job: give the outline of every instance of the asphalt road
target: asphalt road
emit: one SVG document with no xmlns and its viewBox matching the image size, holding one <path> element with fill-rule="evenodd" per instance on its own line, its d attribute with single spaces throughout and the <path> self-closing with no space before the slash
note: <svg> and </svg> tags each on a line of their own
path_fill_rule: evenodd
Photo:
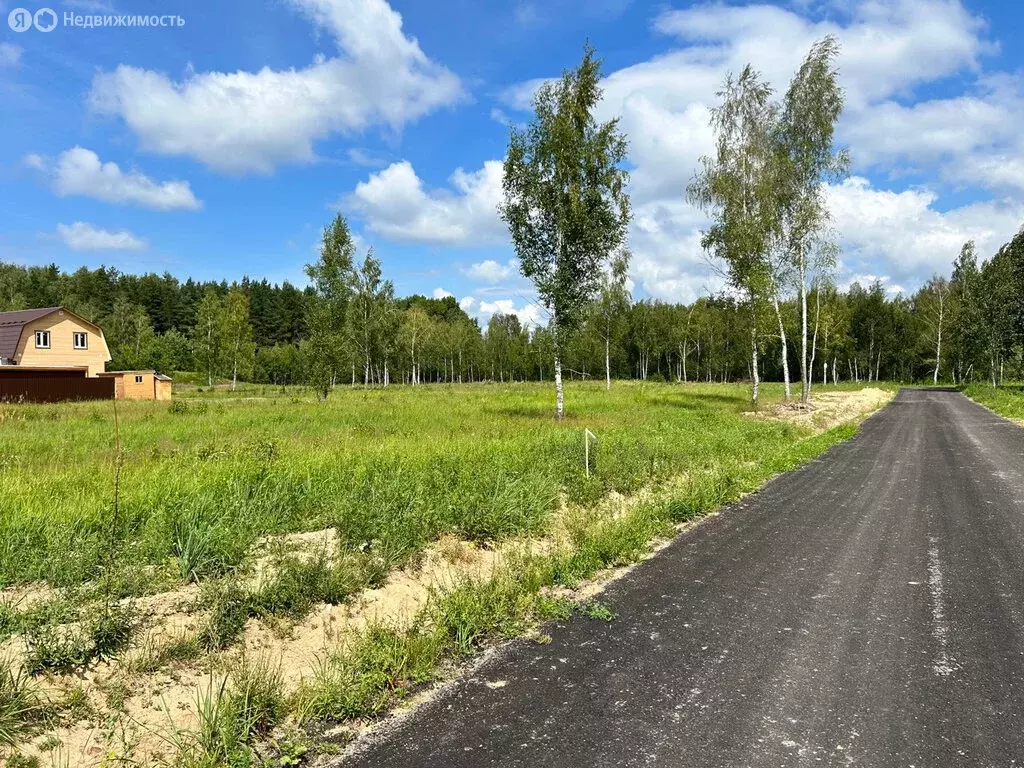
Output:
<svg viewBox="0 0 1024 768">
<path fill-rule="evenodd" d="M 483 766 L 678 766 L 688 768 L 755 766 L 1024 766 L 1024 430 L 955 393 L 907 390 L 864 424 L 860 434 L 802 469 L 777 478 L 763 490 L 692 530 L 608 589 L 602 599 L 619 615 L 611 624 L 579 617 L 551 629 L 551 645 L 517 641 L 437 698 L 345 759 L 344 766 L 477 768 Z"/>
</svg>

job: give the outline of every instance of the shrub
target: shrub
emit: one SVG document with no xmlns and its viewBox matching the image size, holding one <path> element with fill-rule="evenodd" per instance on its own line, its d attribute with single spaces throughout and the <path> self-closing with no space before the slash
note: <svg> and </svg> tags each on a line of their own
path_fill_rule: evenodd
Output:
<svg viewBox="0 0 1024 768">
<path fill-rule="evenodd" d="M 243 631 L 246 623 L 251 614 L 250 595 L 232 578 L 208 586 L 206 601 L 210 608 L 210 613 L 197 639 L 200 646 L 207 650 L 221 650 L 232 644 Z"/>
<path fill-rule="evenodd" d="M 104 607 L 97 615 L 88 628 L 91 645 L 91 658 L 107 659 L 113 657 L 127 645 L 132 635 L 135 625 L 135 616 L 134 609 L 128 604 L 115 603 Z"/>
</svg>

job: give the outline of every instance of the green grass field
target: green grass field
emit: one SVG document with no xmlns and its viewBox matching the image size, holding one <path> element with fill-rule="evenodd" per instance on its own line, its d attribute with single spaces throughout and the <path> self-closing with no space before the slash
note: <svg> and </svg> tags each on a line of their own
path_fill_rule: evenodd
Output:
<svg viewBox="0 0 1024 768">
<path fill-rule="evenodd" d="M 187 767 L 253 765 L 255 745 L 277 724 L 295 729 L 298 747 L 327 749 L 306 731 L 377 714 L 495 640 L 521 634 L 538 623 L 579 611 L 592 618 L 613 619 L 601 604 L 551 597 L 610 567 L 636 562 L 657 537 L 672 535 L 676 524 L 700 516 L 823 452 L 857 430 L 850 423 L 822 433 L 776 420 L 748 418 L 748 389 L 740 385 L 615 384 L 610 394 L 598 383 L 568 385 L 569 418 L 555 421 L 549 384 L 441 386 L 371 390 L 340 388 L 323 404 L 302 388 L 242 387 L 238 393 L 183 386 L 174 403 L 118 403 L 122 459 L 117 514 L 113 510 L 117 460 L 112 403 L 0 406 L 0 586 L 7 588 L 45 579 L 55 588 L 43 599 L 0 598 L 0 645 L 16 654 L 0 660 L 0 749 L 45 752 L 49 732 L 60 723 L 85 734 L 99 723 L 130 723 L 147 716 L 142 679 L 167 668 L 204 669 L 228 682 L 213 699 L 198 692 L 197 717 L 224 723 L 175 735 L 170 764 Z M 445 533 L 480 543 L 550 534 L 555 520 L 560 527 L 547 548 L 511 547 L 509 559 L 489 576 L 469 576 L 431 593 L 428 603 L 405 623 L 372 623 L 363 631 L 334 641 L 312 676 L 289 688 L 268 660 L 222 655 L 238 648 L 252 619 L 289 633 L 319 606 L 347 604 L 367 587 L 381 587 L 396 567 L 414 564 L 422 549 Z M 202 586 L 184 609 L 195 620 L 186 632 L 149 640 L 158 627 L 126 597 L 163 592 L 193 580 Z M 335 529 L 336 549 L 302 552 L 264 541 L 269 534 Z M 76 680 L 100 658 L 110 663 L 103 683 L 85 695 Z M 246 715 L 252 690 L 263 691 L 266 708 L 256 728 Z M 590 478 L 584 463 L 583 428 L 599 437 Z M 597 504 L 613 490 L 628 495 L 651 490 L 635 503 Z M 33 681 L 42 673 L 59 685 L 44 696 Z M 764 405 L 781 398 L 781 386 L 767 386 Z M 131 763 L 131 750 L 115 744 L 108 747 Z"/>
<path fill-rule="evenodd" d="M 964 394 L 979 403 L 1006 417 L 1019 420 L 1024 419 L 1024 390 L 1019 384 L 995 388 L 987 384 L 971 384 L 964 389 Z"/>
<path fill-rule="evenodd" d="M 94 578 L 108 558 L 109 541 L 116 541 L 120 562 L 166 567 L 185 576 L 214 576 L 241 564 L 252 543 L 264 534 L 337 528 L 343 541 L 355 550 L 371 544 L 396 565 L 444 531 L 479 541 L 538 531 L 560 500 L 588 504 L 613 489 L 625 493 L 676 474 L 724 464 L 738 471 L 786 451 L 803 433 L 798 427 L 739 417 L 748 406 L 746 389 L 740 386 L 616 384 L 609 394 L 600 385 L 576 383 L 568 387 L 569 418 L 559 425 L 551 416 L 551 386 L 524 384 L 420 387 L 370 391 L 341 388 L 325 403 L 316 402 L 306 391 L 251 387 L 234 394 L 190 391 L 173 403 L 118 403 L 123 457 L 119 515 L 113 516 L 115 448 L 112 403 L 0 407 L 0 586 L 41 579 L 62 587 Z M 583 427 L 599 435 L 596 469 L 589 481 L 584 474 Z M 768 400 L 781 394 L 769 386 Z"/>
</svg>

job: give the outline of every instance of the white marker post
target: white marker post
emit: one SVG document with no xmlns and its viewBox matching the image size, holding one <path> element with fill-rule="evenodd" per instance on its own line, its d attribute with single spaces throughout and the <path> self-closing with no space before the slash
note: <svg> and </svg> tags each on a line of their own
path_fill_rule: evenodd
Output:
<svg viewBox="0 0 1024 768">
<path fill-rule="evenodd" d="M 589 450 L 590 440 L 593 439 L 596 443 L 597 439 L 595 434 L 591 432 L 588 428 L 585 428 L 585 453 L 586 477 L 589 478 L 590 474 Z"/>
</svg>

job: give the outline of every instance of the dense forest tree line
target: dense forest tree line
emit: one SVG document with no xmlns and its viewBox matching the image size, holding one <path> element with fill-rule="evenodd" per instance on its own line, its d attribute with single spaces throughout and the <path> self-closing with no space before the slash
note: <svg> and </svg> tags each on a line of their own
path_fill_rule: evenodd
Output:
<svg viewBox="0 0 1024 768">
<path fill-rule="evenodd" d="M 107 268 L 64 273 L 54 266 L 32 268 L 0 263 L 0 310 L 61 305 L 103 325 L 117 368 L 153 367 L 163 371 L 197 371 L 206 379 L 238 379 L 276 384 L 317 383 L 326 390 L 341 384 L 554 380 L 551 327 L 527 328 L 516 315 L 494 314 L 483 328 L 462 310 L 455 298 L 396 297 L 371 253 L 356 265 L 355 250 L 343 220 L 337 219 L 325 239 L 337 236 L 347 257 L 338 271 L 336 293 L 342 306 L 319 336 L 313 333 L 331 290 L 318 273 L 306 289 L 246 279 L 232 284 L 183 282 L 168 275 L 124 275 Z M 1024 378 L 1024 230 L 984 262 L 970 242 L 952 259 L 950 276 L 935 276 L 913 294 L 888 296 L 881 282 L 841 290 L 824 280 L 811 285 L 807 294 L 810 380 L 814 385 L 850 380 L 938 381 L 959 382 Z M 752 379 L 749 345 L 751 307 L 735 292 L 701 298 L 690 305 L 632 299 L 620 282 L 607 278 L 597 297 L 587 304 L 580 325 L 564 337 L 562 362 L 567 379 L 631 378 L 662 381 L 732 381 Z M 792 376 L 797 379 L 802 303 L 795 291 L 778 302 L 782 332 L 767 295 L 756 313 L 762 349 L 758 372 L 764 380 L 783 381 L 782 340 L 785 336 Z"/>
<path fill-rule="evenodd" d="M 684 193 L 712 219 L 702 244 L 724 279 L 725 290 L 687 305 L 634 299 L 626 288 L 630 252 L 625 238 L 630 215 L 625 137 L 615 119 L 600 124 L 594 116 L 600 97 L 600 62 L 588 46 L 579 66 L 537 90 L 532 122 L 510 130 L 499 213 L 506 223 L 524 276 L 532 282 L 548 320 L 542 327 L 526 328 L 516 315 L 493 314 L 484 329 L 452 298 L 398 297 L 372 251 L 360 255 L 343 215 L 325 227 L 318 260 L 306 267 L 309 285 L 180 281 L 169 274 L 126 275 L 108 268 L 62 273 L 56 266 L 26 267 L 0 263 L 0 310 L 63 305 L 104 327 L 115 367 L 197 372 L 208 385 L 219 379 L 310 385 L 324 398 L 337 386 L 539 380 L 554 381 L 558 416 L 563 414 L 562 378 L 602 379 L 609 388 L 614 377 L 685 382 L 750 380 L 755 403 L 760 380 L 784 381 L 787 399 L 796 378 L 804 401 L 813 386 L 848 381 L 1000 381 L 1024 374 L 1024 230 L 983 262 L 970 241 L 952 255 L 949 277 L 936 275 L 911 295 L 888 296 L 881 282 L 841 290 L 833 283 L 837 252 L 825 199 L 826 185 L 845 176 L 850 160 L 832 139 L 844 102 L 835 67 L 838 44 L 830 36 L 814 44 L 780 100 L 751 66 L 726 79 L 710 121 L 717 143 Z"/>
</svg>

